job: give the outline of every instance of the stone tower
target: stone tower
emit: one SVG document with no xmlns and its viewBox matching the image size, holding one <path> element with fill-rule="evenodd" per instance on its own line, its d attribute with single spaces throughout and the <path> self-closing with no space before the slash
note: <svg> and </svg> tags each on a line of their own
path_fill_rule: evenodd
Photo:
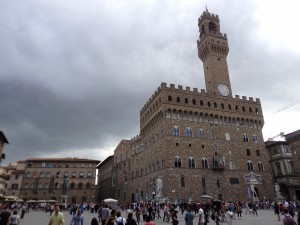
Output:
<svg viewBox="0 0 300 225">
<path fill-rule="evenodd" d="M 262 132 L 264 121 L 260 99 L 232 94 L 231 86 L 227 64 L 228 44 L 226 35 L 220 33 L 219 16 L 209 13 L 206 9 L 200 17 L 198 21 L 200 32 L 200 38 L 197 43 L 199 57 L 203 62 L 205 75 L 206 91 L 178 85 L 162 83 L 145 104 L 140 111 L 140 133 L 125 145 L 123 140 L 115 150 L 112 176 L 116 178 L 112 191 L 112 197 L 121 201 L 145 201 L 155 197 L 160 200 L 181 201 L 198 200 L 202 194 L 210 194 L 214 199 L 227 200 L 243 200 L 270 199 L 275 195 L 268 190 L 273 187 L 267 153 L 264 144 Z M 157 193 L 157 182 L 161 178 L 162 189 Z"/>
<path fill-rule="evenodd" d="M 198 51 L 198 56 L 203 62 L 205 78 L 206 90 L 209 94 L 213 95 L 224 96 L 222 97 L 232 96 L 231 86 L 228 69 L 227 60 L 226 58 L 229 51 L 227 39 L 227 35 L 220 32 L 220 23 L 218 15 L 210 14 L 207 9 L 206 9 L 198 20 L 199 31 L 200 33 L 199 40 L 197 41 Z"/>
</svg>

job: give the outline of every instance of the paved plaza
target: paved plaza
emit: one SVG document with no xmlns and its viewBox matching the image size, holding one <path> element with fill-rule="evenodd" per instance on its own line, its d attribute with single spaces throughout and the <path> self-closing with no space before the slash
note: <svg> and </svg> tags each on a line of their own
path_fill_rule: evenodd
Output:
<svg viewBox="0 0 300 225">
<path fill-rule="evenodd" d="M 258 216 L 248 215 L 242 214 L 242 219 L 237 219 L 233 221 L 233 225 L 283 225 L 282 221 L 277 221 L 276 217 L 273 211 L 269 210 L 258 210 Z M 47 225 L 49 221 L 49 214 L 41 211 L 31 211 L 25 215 L 24 219 L 22 219 L 20 225 Z M 97 214 L 85 211 L 83 214 L 84 216 L 84 225 L 90 225 L 93 217 L 97 217 Z M 68 212 L 64 211 L 65 221 L 65 225 L 69 225 L 71 220 L 71 216 Z M 184 217 L 185 216 L 178 212 L 179 225 L 185 225 Z M 162 219 L 157 219 L 154 221 L 155 225 L 167 225 L 172 223 L 163 222 Z M 194 220 L 194 225 L 198 225 L 198 216 L 197 214 Z M 215 222 L 211 219 L 208 225 L 215 225 Z M 219 223 L 222 225 L 226 225 L 228 223 Z M 144 222 L 140 222 L 140 225 L 144 225 Z M 125 217 L 125 212 L 123 212 L 123 216 Z M 161 215 L 163 214 L 161 210 Z"/>
</svg>

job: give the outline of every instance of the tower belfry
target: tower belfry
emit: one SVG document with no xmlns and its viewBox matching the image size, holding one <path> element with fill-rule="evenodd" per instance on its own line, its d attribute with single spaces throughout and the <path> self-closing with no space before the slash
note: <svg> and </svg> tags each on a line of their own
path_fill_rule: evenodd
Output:
<svg viewBox="0 0 300 225">
<path fill-rule="evenodd" d="M 198 56 L 203 62 L 205 78 L 206 90 L 209 94 L 219 96 L 225 97 L 232 96 L 232 92 L 228 69 L 227 60 L 226 58 L 229 51 L 228 43 L 226 34 L 222 34 L 220 31 L 220 23 L 218 15 L 215 15 L 208 12 L 207 8 L 203 13 L 198 20 L 198 25 L 200 34 L 199 39 L 197 42 L 198 50 Z"/>
</svg>

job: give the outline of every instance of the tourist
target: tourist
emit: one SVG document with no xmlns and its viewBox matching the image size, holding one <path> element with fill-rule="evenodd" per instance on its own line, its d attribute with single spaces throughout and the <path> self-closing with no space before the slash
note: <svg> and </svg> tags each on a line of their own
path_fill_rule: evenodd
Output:
<svg viewBox="0 0 300 225">
<path fill-rule="evenodd" d="M 283 222 L 283 225 L 297 225 L 293 218 L 289 213 L 288 209 L 286 208 L 283 209 L 283 214 L 282 218 Z"/>
<path fill-rule="evenodd" d="M 59 205 L 55 205 L 54 209 L 55 213 L 51 216 L 49 221 L 49 225 L 64 225 L 64 216 L 62 212 L 60 212 L 60 207 Z"/>
<path fill-rule="evenodd" d="M 133 214 L 131 211 L 129 214 L 128 212 L 127 219 L 125 225 L 137 225 L 137 223 L 135 219 L 133 219 Z"/>
<path fill-rule="evenodd" d="M 188 208 L 187 212 L 185 216 L 185 221 L 186 223 L 184 224 L 189 225 L 193 225 L 193 222 L 194 216 L 191 211 L 191 208 Z"/>
<path fill-rule="evenodd" d="M 109 209 L 107 203 L 106 205 L 105 203 L 104 208 L 102 208 L 101 213 L 101 219 L 102 225 L 105 225 L 106 221 L 109 217 L 110 214 Z"/>
<path fill-rule="evenodd" d="M 200 204 L 199 213 L 198 211 L 199 215 L 199 220 L 198 225 L 204 225 L 205 219 L 204 211 L 203 210 Z"/>
<path fill-rule="evenodd" d="M 227 208 L 225 208 L 225 221 L 226 221 L 228 225 L 232 225 L 233 217 L 233 212 L 232 212 Z"/>
<path fill-rule="evenodd" d="M 9 210 L 7 206 L 4 206 L 4 210 L 0 213 L 0 225 L 7 225 L 8 223 L 8 221 L 10 217 L 11 213 L 10 214 Z"/>
<path fill-rule="evenodd" d="M 98 221 L 96 217 L 93 217 L 91 221 L 91 225 L 99 225 Z"/>
<path fill-rule="evenodd" d="M 151 216 L 147 215 L 149 216 L 146 216 L 146 221 L 145 225 L 155 225 L 154 222 L 151 221 Z"/>
<path fill-rule="evenodd" d="M 70 225 L 83 225 L 83 214 L 82 216 L 81 211 L 79 207 L 77 210 L 77 213 L 75 215 L 74 214 L 70 223 Z"/>
<path fill-rule="evenodd" d="M 116 218 L 114 224 L 115 225 L 125 225 L 126 223 L 126 219 L 121 216 L 121 211 L 117 211 L 116 214 Z"/>
<path fill-rule="evenodd" d="M 17 210 L 15 210 L 13 211 L 13 215 L 11 215 L 9 219 L 9 224 L 12 225 L 19 225 L 20 224 L 20 220 Z"/>
</svg>

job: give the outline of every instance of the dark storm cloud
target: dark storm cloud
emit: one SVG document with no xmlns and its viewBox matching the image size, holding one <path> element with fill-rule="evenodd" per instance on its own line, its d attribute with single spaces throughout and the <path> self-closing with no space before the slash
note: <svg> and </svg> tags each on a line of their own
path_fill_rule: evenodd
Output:
<svg viewBox="0 0 300 225">
<path fill-rule="evenodd" d="M 197 55 L 196 41 L 199 35 L 197 26 L 198 18 L 204 9 L 204 3 L 200 1 L 122 1 L 31 1 L 21 2 L 4 1 L 0 3 L 0 94 L 1 98 L 0 119 L 0 129 L 4 131 L 10 143 L 4 147 L 7 157 L 6 162 L 32 157 L 62 156 L 95 157 L 102 160 L 109 155 L 121 139 L 129 139 L 139 133 L 139 111 L 162 82 L 205 89 L 202 64 Z M 228 34 L 230 52 L 228 58 L 229 68 L 234 94 L 261 98 L 263 105 L 272 111 L 274 106 L 291 100 L 290 96 L 298 96 L 295 89 L 289 87 L 295 85 L 295 70 L 299 70 L 299 55 L 283 49 L 274 49 L 265 40 L 261 40 L 256 31 L 261 21 L 254 20 L 255 4 L 236 1 L 211 1 L 208 6 L 209 11 L 219 14 L 221 22 L 221 32 Z M 282 74 L 288 87 L 282 87 Z"/>
</svg>

